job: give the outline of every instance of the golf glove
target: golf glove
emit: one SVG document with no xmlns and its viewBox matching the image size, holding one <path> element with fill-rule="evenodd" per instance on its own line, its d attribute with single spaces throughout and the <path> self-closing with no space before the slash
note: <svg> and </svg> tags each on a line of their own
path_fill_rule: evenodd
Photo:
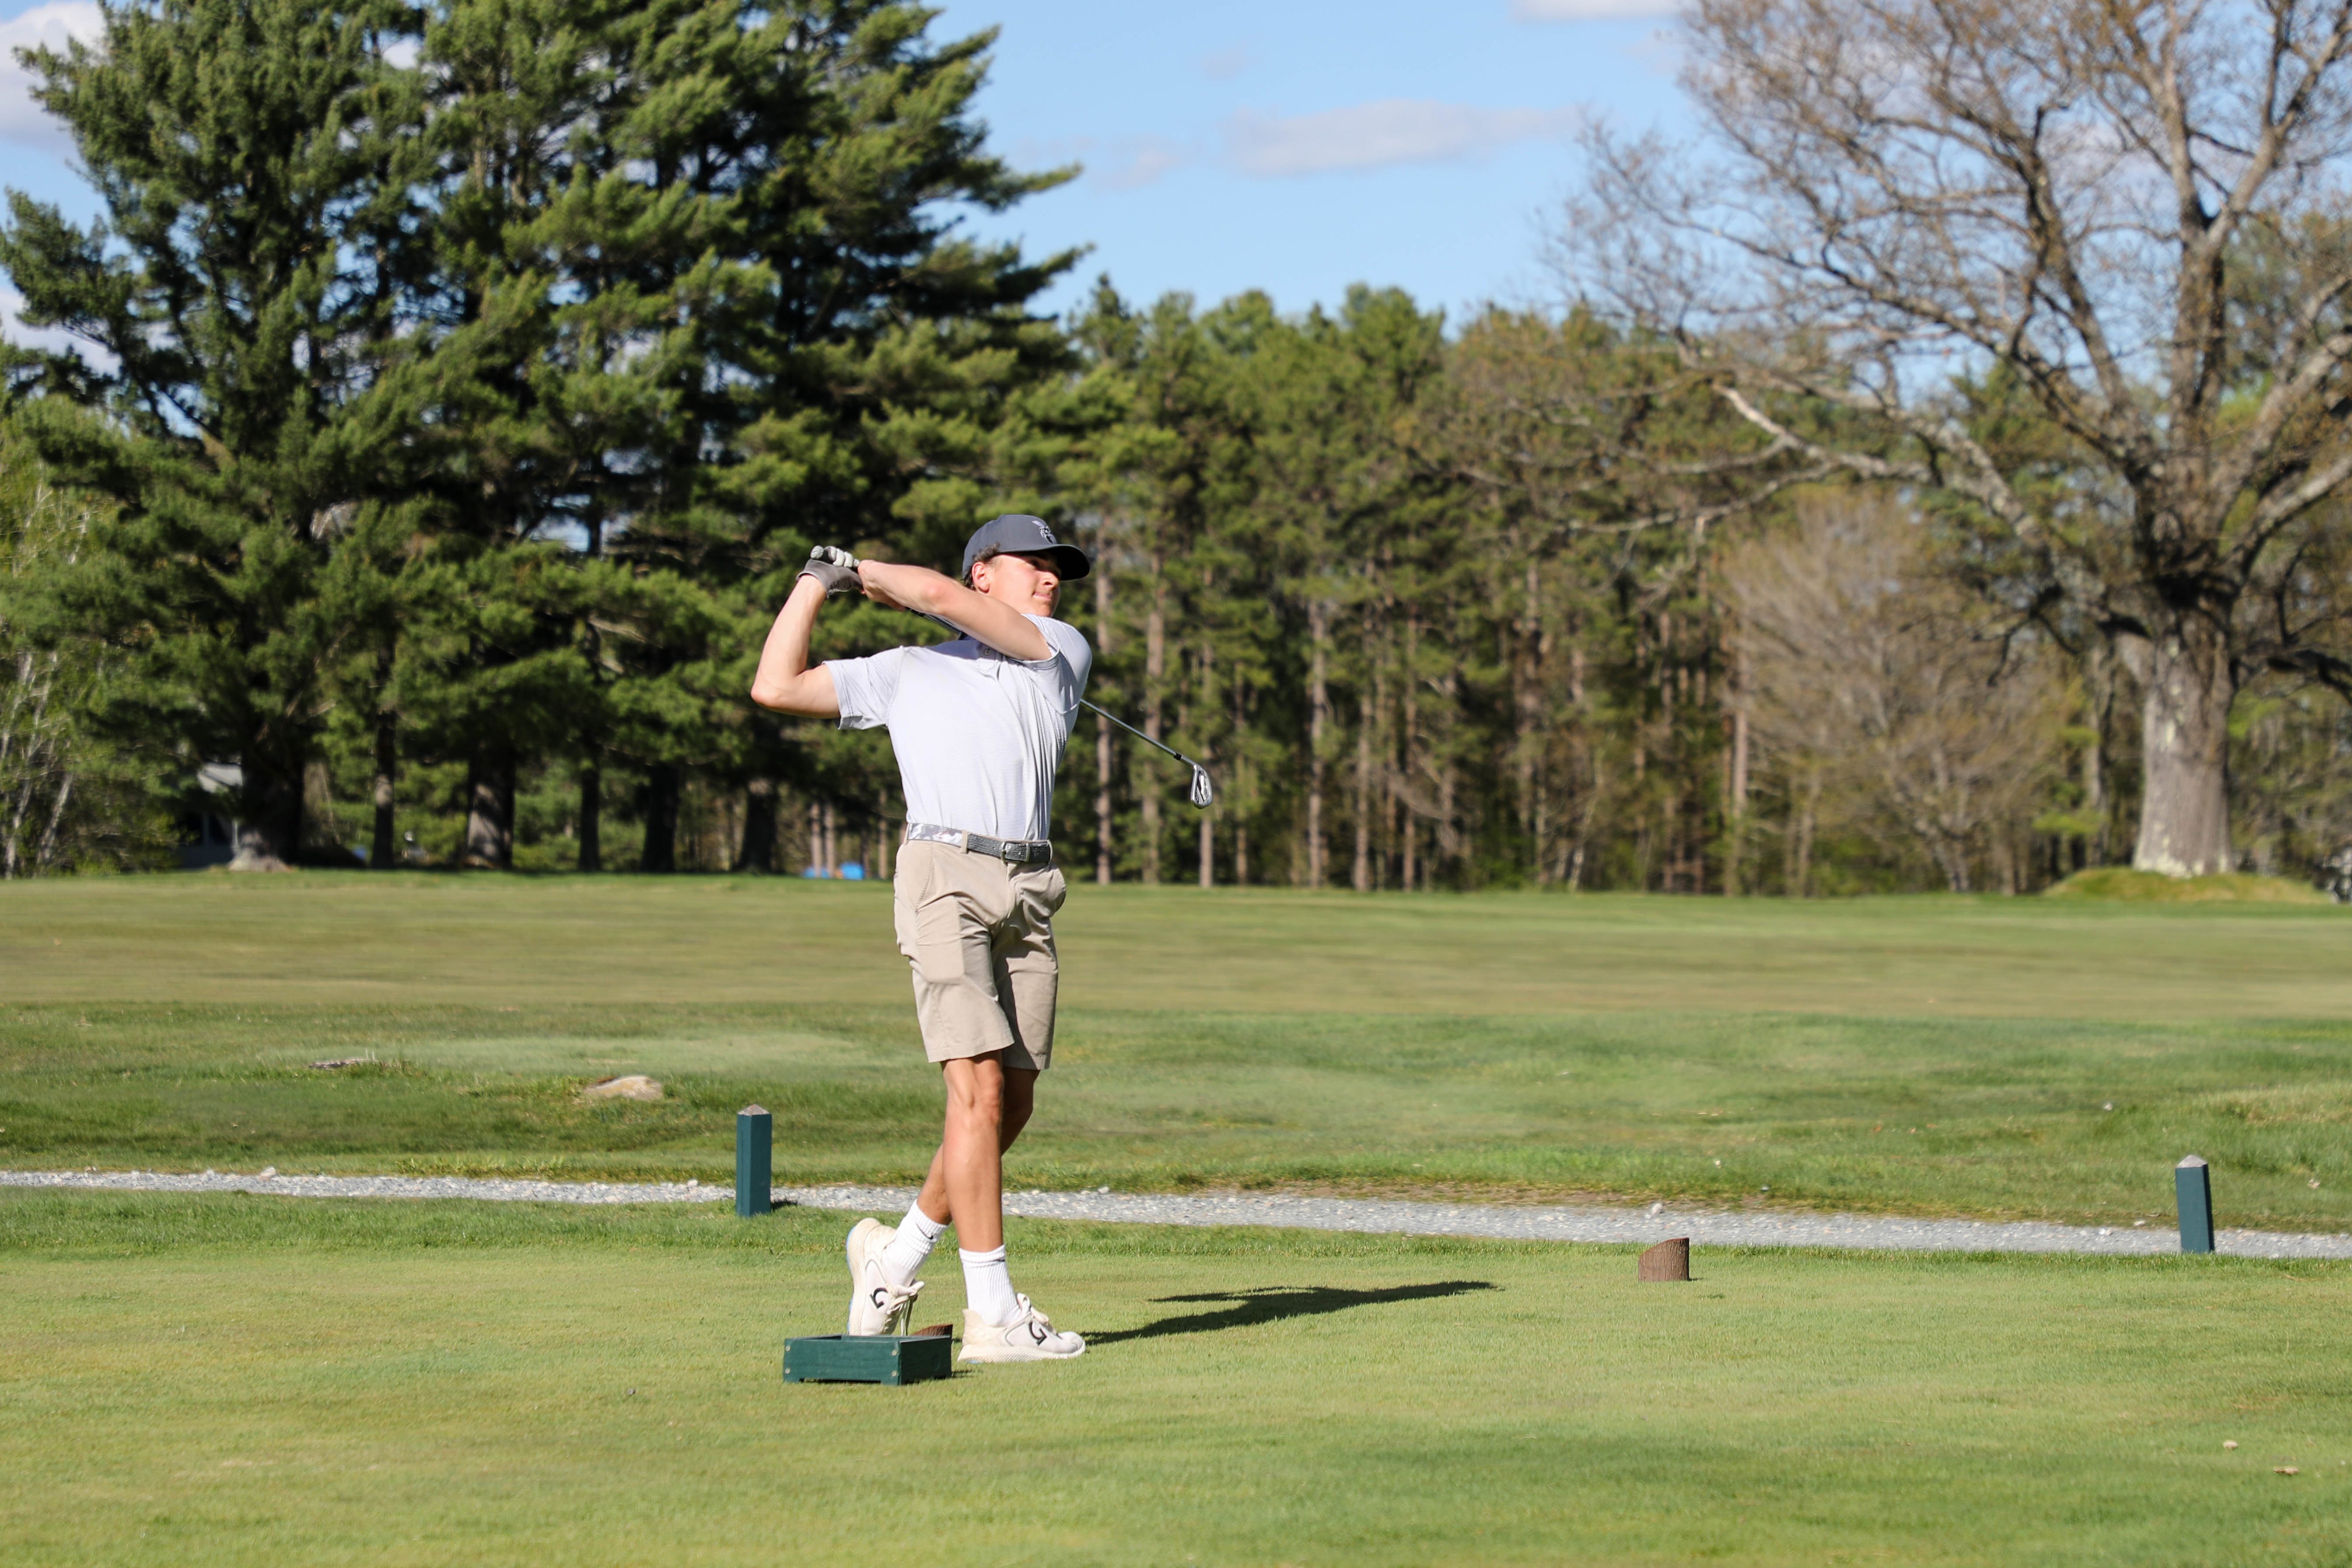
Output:
<svg viewBox="0 0 2352 1568">
<path fill-rule="evenodd" d="M 814 549 L 798 576 L 815 577 L 828 596 L 862 591 L 857 562 L 848 552 L 833 547 L 820 545 Z"/>
</svg>

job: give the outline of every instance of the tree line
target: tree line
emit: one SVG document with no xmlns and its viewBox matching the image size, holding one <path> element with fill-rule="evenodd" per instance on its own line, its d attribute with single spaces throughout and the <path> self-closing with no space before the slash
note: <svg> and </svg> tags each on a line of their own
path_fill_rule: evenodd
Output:
<svg viewBox="0 0 2352 1568">
<path fill-rule="evenodd" d="M 1288 316 L 1266 299 L 1127 300 L 1107 281 L 1060 321 L 1034 304 L 1078 260 L 963 238 L 955 207 L 1006 208 L 1068 174 L 1009 169 L 971 114 L 990 38 L 932 39 L 926 11 L 881 0 L 794 5 L 168 0 L 109 9 L 103 46 L 30 57 L 41 103 L 71 131 L 107 216 L 89 232 L 15 194 L 0 251 L 30 323 L 70 331 L 84 353 L 12 351 L 0 461 L 0 873 L 167 863 L 196 813 L 233 816 L 241 862 L 887 873 L 902 805 L 884 737 L 763 715 L 744 696 L 762 632 L 812 542 L 941 565 L 996 511 L 1037 511 L 1097 558 L 1062 609 L 1097 645 L 1095 700 L 1211 765 L 1220 802 L 1193 812 L 1181 769 L 1087 718 L 1065 757 L 1055 825 L 1066 864 L 1108 879 L 1415 889 L 1502 885 L 1806 894 L 1919 887 L 2023 891 L 2094 863 L 2322 876 L 2352 842 L 2345 653 L 2340 223 L 2324 191 L 2238 168 L 2228 205 L 2205 151 L 2187 155 L 2187 198 L 2042 149 L 2038 100 L 2100 104 L 2163 167 L 2163 114 L 2113 85 L 2130 47 L 2091 7 L 2044 6 L 2012 37 L 1948 5 L 1764 0 L 1696 8 L 1690 85 L 1718 132 L 1705 160 L 1596 139 L 1591 192 L 1559 231 L 1564 305 L 1444 317 L 1393 289 Z M 821 657 L 937 635 L 875 605 L 835 604 L 819 623 Z M 1924 70 L 1930 116 L 1819 89 L 1838 71 Z M 2342 51 L 2306 26 L 2288 35 L 2317 84 Z M 2145 324 L 2157 300 L 2173 323 L 2125 347 L 2102 311 Z M 1838 52 L 1874 26 L 1913 51 Z M 1854 198 L 1859 166 L 1911 203 Z M 2195 232 L 2147 242 L 2148 213 Z"/>
</svg>

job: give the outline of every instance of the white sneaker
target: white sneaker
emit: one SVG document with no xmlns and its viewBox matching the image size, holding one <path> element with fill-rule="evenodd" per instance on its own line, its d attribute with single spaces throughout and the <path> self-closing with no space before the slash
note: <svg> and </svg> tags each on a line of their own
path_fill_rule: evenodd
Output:
<svg viewBox="0 0 2352 1568">
<path fill-rule="evenodd" d="M 882 1253 L 896 1233 L 870 1217 L 859 1221 L 848 1234 L 845 1248 L 853 1285 L 845 1332 L 852 1337 L 907 1333 L 917 1296 L 923 1288 L 923 1281 L 915 1281 L 901 1289 L 891 1286 L 883 1269 Z"/>
<path fill-rule="evenodd" d="M 976 1311 L 968 1308 L 965 1312 L 965 1346 L 960 1360 L 976 1363 L 1003 1363 L 1067 1359 L 1082 1354 L 1086 1347 L 1082 1337 L 1072 1331 L 1055 1331 L 1045 1315 L 1036 1310 L 1027 1296 L 1018 1295 L 1021 1315 L 1009 1324 L 992 1325 L 984 1322 Z"/>
</svg>

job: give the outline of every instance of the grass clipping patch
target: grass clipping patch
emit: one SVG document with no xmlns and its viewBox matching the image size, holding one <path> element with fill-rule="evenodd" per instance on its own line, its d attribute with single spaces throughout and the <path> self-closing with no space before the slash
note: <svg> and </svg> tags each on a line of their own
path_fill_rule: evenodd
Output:
<svg viewBox="0 0 2352 1568">
<path fill-rule="evenodd" d="M 2281 879 L 2235 873 L 2182 879 L 2119 867 L 2083 870 L 2047 889 L 2043 896 L 2051 898 L 2145 903 L 2185 903 L 2226 902 L 2299 904 L 2326 904 L 2332 901 L 2325 892 L 2310 886 Z"/>
</svg>

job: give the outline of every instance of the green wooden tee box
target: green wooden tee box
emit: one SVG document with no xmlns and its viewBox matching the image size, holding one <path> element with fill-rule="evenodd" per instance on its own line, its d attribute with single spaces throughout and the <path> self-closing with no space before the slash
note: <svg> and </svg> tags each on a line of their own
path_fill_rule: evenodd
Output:
<svg viewBox="0 0 2352 1568">
<path fill-rule="evenodd" d="M 786 1383 L 833 1381 L 900 1384 L 948 1377 L 952 1373 L 953 1339 L 949 1335 L 896 1336 L 854 1336 L 835 1334 L 788 1338 L 782 1359 L 782 1378 Z"/>
</svg>

